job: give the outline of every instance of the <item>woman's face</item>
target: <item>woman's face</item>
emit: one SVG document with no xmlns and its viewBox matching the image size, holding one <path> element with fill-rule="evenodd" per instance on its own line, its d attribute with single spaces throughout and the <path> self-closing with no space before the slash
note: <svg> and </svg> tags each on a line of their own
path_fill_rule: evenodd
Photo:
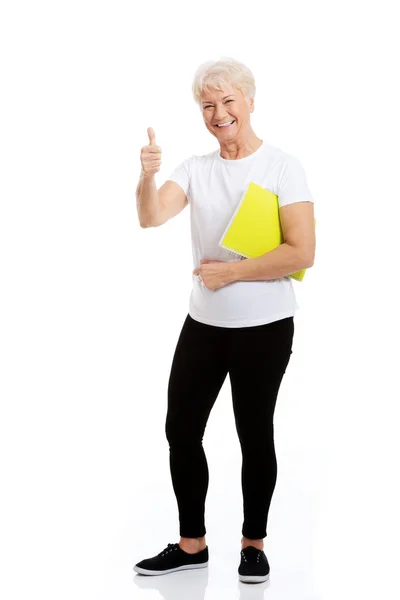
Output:
<svg viewBox="0 0 400 600">
<path fill-rule="evenodd" d="M 250 107 L 242 91 L 229 85 L 225 85 L 223 91 L 215 90 L 208 92 L 204 92 L 201 97 L 201 102 L 203 118 L 207 128 L 222 144 L 236 138 L 240 132 L 244 133 L 250 124 L 250 114 L 253 109 L 253 99 L 250 99 Z M 231 125 L 224 127 L 219 127 L 218 124 L 228 123 L 234 121 Z"/>
</svg>

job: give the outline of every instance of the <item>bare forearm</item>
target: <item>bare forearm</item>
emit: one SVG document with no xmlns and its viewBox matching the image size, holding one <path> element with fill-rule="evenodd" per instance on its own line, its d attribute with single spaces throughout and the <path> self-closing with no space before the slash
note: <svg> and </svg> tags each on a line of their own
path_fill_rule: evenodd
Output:
<svg viewBox="0 0 400 600">
<path fill-rule="evenodd" d="M 305 261 L 296 248 L 286 243 L 283 243 L 267 253 L 255 258 L 247 259 L 229 263 L 232 269 L 232 281 L 256 281 L 269 280 L 281 278 L 302 269 L 312 266 Z"/>
<path fill-rule="evenodd" d="M 137 209 L 139 220 L 141 225 L 150 225 L 155 222 L 160 211 L 160 206 L 158 193 L 154 175 L 144 175 L 142 170 L 136 191 Z"/>
</svg>

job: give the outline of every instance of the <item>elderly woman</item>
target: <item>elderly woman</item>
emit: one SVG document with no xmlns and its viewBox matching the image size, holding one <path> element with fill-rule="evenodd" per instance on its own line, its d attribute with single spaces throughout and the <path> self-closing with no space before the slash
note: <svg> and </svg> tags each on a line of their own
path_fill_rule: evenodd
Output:
<svg viewBox="0 0 400 600">
<path fill-rule="evenodd" d="M 227 375 L 230 379 L 235 422 L 243 459 L 241 474 L 244 516 L 238 572 L 241 582 L 261 582 L 269 578 L 269 563 L 263 550 L 269 509 L 277 477 L 277 465 L 274 445 L 273 420 L 278 391 L 292 352 L 295 312 L 298 307 L 289 274 L 313 265 L 315 249 L 314 205 L 303 167 L 297 158 L 259 138 L 252 129 L 250 117 L 254 110 L 255 82 L 251 71 L 241 63 L 230 58 L 202 64 L 195 73 L 193 93 L 208 131 L 218 140 L 219 149 L 204 155 L 193 155 L 182 162 L 158 191 L 154 179 L 161 165 L 161 148 L 156 145 L 154 130 L 148 128 L 149 144 L 141 149 L 142 172 L 137 190 L 138 215 L 142 227 L 159 227 L 190 204 L 192 247 L 194 264 L 192 289 L 188 311 L 175 349 L 168 387 L 168 406 L 165 431 L 169 446 L 170 470 L 179 513 L 180 542 L 168 544 L 160 553 L 136 564 L 134 568 L 137 573 L 158 575 L 184 569 L 202 568 L 208 566 L 208 549 L 205 538 L 205 501 L 210 477 L 202 442 L 208 417 Z M 217 244 L 221 237 L 249 183 L 249 179 L 277 195 L 284 243 L 266 254 L 250 259 L 237 258 Z"/>
</svg>

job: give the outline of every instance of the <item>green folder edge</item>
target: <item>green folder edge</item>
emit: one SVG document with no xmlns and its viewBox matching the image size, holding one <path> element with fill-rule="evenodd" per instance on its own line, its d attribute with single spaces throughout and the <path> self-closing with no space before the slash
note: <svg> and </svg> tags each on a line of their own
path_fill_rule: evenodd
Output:
<svg viewBox="0 0 400 600">
<path fill-rule="evenodd" d="M 290 277 L 300 282 L 303 281 L 304 276 L 307 270 L 308 269 L 303 269 L 288 275 Z M 223 242 L 219 244 L 219 245 L 227 250 L 235 253 L 246 258 L 255 258 L 238 251 L 234 248 L 232 246 L 228 247 Z M 314 223 L 316 227 L 316 218 L 314 218 Z M 278 216 L 279 214 L 279 209 L 278 211 Z M 282 230 L 281 233 L 282 235 Z"/>
</svg>

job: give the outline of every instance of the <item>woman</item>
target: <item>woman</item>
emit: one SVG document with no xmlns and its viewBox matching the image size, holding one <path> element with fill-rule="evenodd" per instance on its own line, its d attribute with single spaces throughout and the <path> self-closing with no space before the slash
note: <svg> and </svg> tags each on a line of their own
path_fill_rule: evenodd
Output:
<svg viewBox="0 0 400 600">
<path fill-rule="evenodd" d="M 161 148 L 156 145 L 154 131 L 149 127 L 149 144 L 141 150 L 142 172 L 137 191 L 138 214 L 142 227 L 160 226 L 190 204 L 192 247 L 194 263 L 193 283 L 188 312 L 178 340 L 172 364 L 168 388 L 168 408 L 166 420 L 166 434 L 169 444 L 171 477 L 179 511 L 180 541 L 169 545 L 156 556 L 141 561 L 133 568 L 139 573 L 157 575 L 182 569 L 207 567 L 208 549 L 205 538 L 204 508 L 208 484 L 208 469 L 202 441 L 208 417 L 228 373 L 230 378 L 235 421 L 243 458 L 242 466 L 243 520 L 239 574 L 240 581 L 263 582 L 269 577 L 269 563 L 263 550 L 269 509 L 277 478 L 277 467 L 273 434 L 273 416 L 279 388 L 291 355 L 294 330 L 294 314 L 298 307 L 289 274 L 313 265 L 315 249 L 314 202 L 308 187 L 304 171 L 298 159 L 260 139 L 251 128 L 250 116 L 254 109 L 255 83 L 251 71 L 241 63 L 230 58 L 206 63 L 199 67 L 194 77 L 193 94 L 208 130 L 219 142 L 218 150 L 202 156 L 194 155 L 182 162 L 158 191 L 153 178 L 161 165 Z M 217 245 L 250 180 L 278 195 L 284 242 L 277 248 L 255 259 L 232 258 L 232 254 Z"/>
</svg>

